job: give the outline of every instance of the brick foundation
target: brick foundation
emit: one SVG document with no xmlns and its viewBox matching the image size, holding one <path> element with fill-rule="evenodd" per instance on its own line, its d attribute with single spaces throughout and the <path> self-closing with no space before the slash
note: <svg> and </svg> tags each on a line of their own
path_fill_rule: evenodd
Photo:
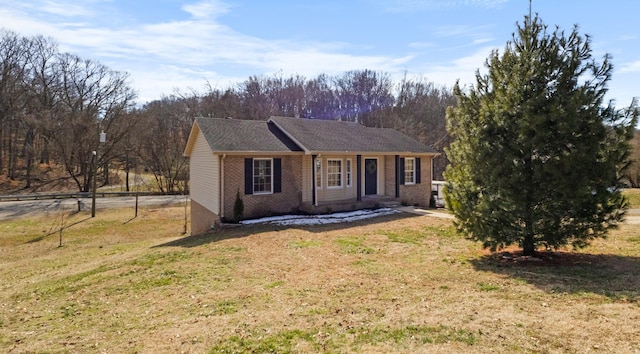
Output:
<svg viewBox="0 0 640 354">
<path fill-rule="evenodd" d="M 205 233 L 211 230 L 214 225 L 220 222 L 219 216 L 215 214 L 198 203 L 192 200 L 191 201 L 191 234 L 196 235 Z"/>
</svg>

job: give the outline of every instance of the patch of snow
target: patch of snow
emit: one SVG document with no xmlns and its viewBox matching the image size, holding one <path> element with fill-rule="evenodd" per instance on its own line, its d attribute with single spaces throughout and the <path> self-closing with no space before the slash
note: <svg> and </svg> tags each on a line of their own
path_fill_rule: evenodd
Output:
<svg viewBox="0 0 640 354">
<path fill-rule="evenodd" d="M 241 224 L 245 225 L 262 224 L 270 224 L 287 226 L 294 225 L 313 225 L 330 224 L 346 222 L 351 222 L 391 214 L 399 213 L 400 211 L 389 208 L 379 208 L 381 209 L 369 210 L 360 210 L 349 212 L 344 212 L 319 215 L 289 215 L 270 217 L 241 221 Z"/>
</svg>

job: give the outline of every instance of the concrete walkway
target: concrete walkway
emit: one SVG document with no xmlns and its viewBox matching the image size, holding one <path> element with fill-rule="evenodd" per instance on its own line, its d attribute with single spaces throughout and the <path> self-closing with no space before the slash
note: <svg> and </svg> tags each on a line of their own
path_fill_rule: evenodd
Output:
<svg viewBox="0 0 640 354">
<path fill-rule="evenodd" d="M 409 206 L 403 206 L 399 207 L 394 208 L 404 212 L 411 213 L 417 215 L 431 216 L 432 217 L 450 219 L 454 219 L 453 215 L 444 211 L 436 209 L 425 209 L 417 207 Z"/>
</svg>

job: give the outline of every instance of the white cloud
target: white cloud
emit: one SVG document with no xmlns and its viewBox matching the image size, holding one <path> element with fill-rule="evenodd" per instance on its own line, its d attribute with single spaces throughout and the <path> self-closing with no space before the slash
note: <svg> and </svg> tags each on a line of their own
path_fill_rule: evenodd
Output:
<svg viewBox="0 0 640 354">
<path fill-rule="evenodd" d="M 476 45 L 478 44 L 482 44 L 490 42 L 494 40 L 494 38 L 490 37 L 486 37 L 484 38 L 477 38 L 473 40 L 472 44 Z"/>
<path fill-rule="evenodd" d="M 427 73 L 429 81 L 452 87 L 458 79 L 461 86 L 475 85 L 475 74 L 479 69 L 481 73 L 485 70 L 484 64 L 487 58 L 495 48 L 487 46 L 480 48 L 467 56 L 456 59 L 446 64 L 435 64 L 424 67 L 422 72 Z"/>
<path fill-rule="evenodd" d="M 94 16 L 94 12 L 84 6 L 72 2 L 62 1 L 45 0 L 43 1 L 24 2 L 24 6 L 31 9 L 33 11 L 44 12 L 52 15 L 64 17 Z"/>
<path fill-rule="evenodd" d="M 441 37 L 454 37 L 471 38 L 475 40 L 480 40 L 483 42 L 493 40 L 492 35 L 488 31 L 490 30 L 490 26 L 479 26 L 457 25 L 452 25 L 450 26 L 441 26 L 435 29 L 434 35 Z"/>
<path fill-rule="evenodd" d="M 637 39 L 639 37 L 635 34 L 627 34 L 625 35 L 619 35 L 617 39 L 617 40 L 622 41 L 629 41 Z"/>
<path fill-rule="evenodd" d="M 182 66 L 162 65 L 158 65 L 151 68 L 131 70 L 131 82 L 139 94 L 138 101 L 143 103 L 155 100 L 160 98 L 164 95 L 171 95 L 177 91 L 184 92 L 189 92 L 193 90 L 197 92 L 202 92 L 206 91 L 206 84 L 210 83 L 213 88 L 226 88 L 230 86 L 232 82 L 240 82 L 243 78 L 238 78 L 224 77 L 217 72 L 213 71 L 188 69 Z"/>
<path fill-rule="evenodd" d="M 283 71 L 293 74 L 299 74 L 307 76 L 314 76 L 321 73 L 332 74 L 346 71 L 366 68 L 378 71 L 395 71 L 413 58 L 411 56 L 399 57 L 398 58 L 382 56 L 359 56 L 337 53 L 327 53 L 318 51 L 312 48 L 301 48 L 295 51 L 277 50 L 269 53 L 265 53 L 255 65 L 261 65 L 267 70 L 272 72 Z"/>
<path fill-rule="evenodd" d="M 618 72 L 621 73 L 640 73 L 640 60 L 624 64 L 622 67 Z"/>
<path fill-rule="evenodd" d="M 394 12 L 402 12 L 419 11 L 437 9 L 458 7 L 467 6 L 472 6 L 486 8 L 497 8 L 510 0 L 398 0 L 388 1 L 380 2 L 381 5 Z"/>
<path fill-rule="evenodd" d="M 143 24 L 128 22 L 123 26 L 117 26 L 107 19 L 118 14 L 100 13 L 101 21 L 95 21 L 91 14 L 78 4 L 72 12 L 79 17 L 52 17 L 14 2 L 9 3 L 0 0 L 0 18 L 6 19 L 2 25 L 24 35 L 47 34 L 59 42 L 61 50 L 76 53 L 86 58 L 99 60 L 112 69 L 131 73 L 133 87 L 138 90 L 140 102 L 145 102 L 173 92 L 175 88 L 200 90 L 208 81 L 215 87 L 229 87 L 232 83 L 246 80 L 249 75 L 267 75 L 280 72 L 286 75 L 301 75 L 312 77 L 322 73 L 338 74 L 348 70 L 369 69 L 398 75 L 416 64 L 419 53 L 392 56 L 383 54 L 365 55 L 349 54 L 351 44 L 342 42 L 299 42 L 291 40 L 267 40 L 238 32 L 221 23 L 218 18 L 233 9 L 219 0 L 202 0 L 181 6 L 184 13 L 189 15 L 186 19 Z M 450 86 L 459 78 L 464 82 L 471 82 L 476 69 L 481 67 L 491 49 L 481 48 L 470 56 L 442 64 L 424 64 L 418 74 L 427 75 L 430 81 Z M 463 40 L 447 48 L 439 48 L 432 42 L 413 42 L 409 47 L 418 51 L 428 49 L 431 60 L 447 60 L 434 58 L 432 53 L 447 51 L 451 52 L 452 48 L 485 45 L 491 41 L 490 36 L 483 33 L 487 28 L 468 26 L 451 26 L 438 29 L 441 36 L 458 36 Z M 48 14 L 65 4 L 62 0 L 39 3 L 49 3 Z"/>
<path fill-rule="evenodd" d="M 208 1 L 203 1 L 193 4 L 188 4 L 183 6 L 182 9 L 186 12 L 190 14 L 197 19 L 203 19 L 214 18 L 229 12 L 231 6 L 220 1 L 214 0 L 210 0 Z"/>
<path fill-rule="evenodd" d="M 435 43 L 431 42 L 413 42 L 408 44 L 410 48 L 419 49 L 431 48 L 435 46 Z"/>
</svg>

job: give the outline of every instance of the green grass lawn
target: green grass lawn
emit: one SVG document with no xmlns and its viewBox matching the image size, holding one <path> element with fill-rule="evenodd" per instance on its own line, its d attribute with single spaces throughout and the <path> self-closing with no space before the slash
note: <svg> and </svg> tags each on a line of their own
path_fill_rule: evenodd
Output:
<svg viewBox="0 0 640 354">
<path fill-rule="evenodd" d="M 637 329 L 640 313 L 640 226 L 624 225 L 608 237 L 577 253 L 567 249 L 547 255 L 544 261 L 516 261 L 504 254 L 493 255 L 455 233 L 449 220 L 404 214 L 347 224 L 304 227 L 253 226 L 219 230 L 207 236 L 183 237 L 184 208 L 143 209 L 137 219 L 129 209 L 102 211 L 93 219 L 84 214 L 0 221 L 0 352 L 85 352 L 308 353 L 381 352 L 526 353 L 640 352 L 640 333 Z M 59 225 L 65 225 L 60 248 Z"/>
</svg>

